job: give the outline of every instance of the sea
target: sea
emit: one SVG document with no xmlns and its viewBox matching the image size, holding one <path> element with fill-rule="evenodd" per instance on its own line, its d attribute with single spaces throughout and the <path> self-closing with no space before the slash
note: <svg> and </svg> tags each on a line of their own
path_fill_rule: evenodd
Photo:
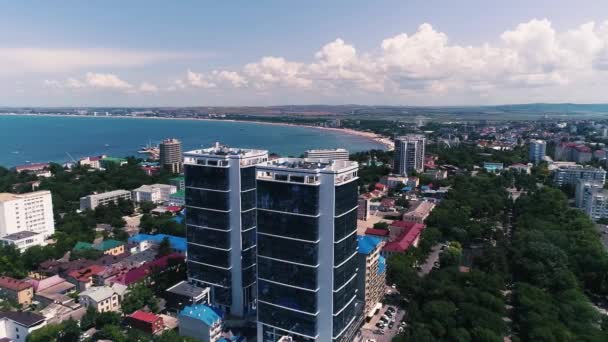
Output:
<svg viewBox="0 0 608 342">
<path fill-rule="evenodd" d="M 45 162 L 67 162 L 88 156 L 105 155 L 116 157 L 138 155 L 137 151 L 148 144 L 156 145 L 164 138 L 176 138 L 182 141 L 184 151 L 211 146 L 214 142 L 236 147 L 265 149 L 283 156 L 300 156 L 306 149 L 333 148 L 345 148 L 351 152 L 363 151 L 373 149 L 384 149 L 383 145 L 370 139 L 350 134 L 306 127 L 272 125 L 244 122 L 191 120 L 144 119 L 128 118 L 90 117 L 19 116 L 0 116 L 0 166 L 9 167 L 26 163 Z"/>
</svg>

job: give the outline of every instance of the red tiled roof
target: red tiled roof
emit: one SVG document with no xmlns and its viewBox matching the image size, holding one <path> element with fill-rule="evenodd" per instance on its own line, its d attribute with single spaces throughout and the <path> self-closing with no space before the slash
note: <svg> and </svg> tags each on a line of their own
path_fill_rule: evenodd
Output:
<svg viewBox="0 0 608 342">
<path fill-rule="evenodd" d="M 579 145 L 574 147 L 578 152 L 589 153 L 592 151 L 590 147 L 582 145 Z"/>
<path fill-rule="evenodd" d="M 419 223 L 404 221 L 394 221 L 389 225 L 391 226 L 408 229 L 412 229 L 414 225 L 418 224 Z"/>
<path fill-rule="evenodd" d="M 149 323 L 153 323 L 162 318 L 151 313 L 138 310 L 134 312 L 129 316 L 129 317 L 136 320 L 143 321 Z"/>
<path fill-rule="evenodd" d="M 385 229 L 381 229 L 369 228 L 365 230 L 365 235 L 370 235 L 383 236 L 387 236 L 389 235 L 389 231 Z"/>
<path fill-rule="evenodd" d="M 29 283 L 25 281 L 9 277 L 1 276 L 0 279 L 0 287 L 2 288 L 9 289 L 15 291 L 21 291 L 32 287 L 33 286 Z"/>
<path fill-rule="evenodd" d="M 184 259 L 184 255 L 180 253 L 173 253 L 168 255 L 167 255 L 150 262 L 148 262 L 139 267 L 118 275 L 114 280 L 116 282 L 128 286 L 142 280 L 152 273 L 154 268 L 163 268 L 167 267 L 169 259 Z"/>
<path fill-rule="evenodd" d="M 75 279 L 79 281 L 89 281 L 92 276 L 98 274 L 102 273 L 105 269 L 105 267 L 98 265 L 91 265 L 91 266 L 81 269 L 72 271 L 68 273 L 68 276 Z"/>
<path fill-rule="evenodd" d="M 381 183 L 376 183 L 375 185 L 375 189 L 381 190 L 385 190 L 386 189 L 386 185 L 385 185 Z"/>
<path fill-rule="evenodd" d="M 166 210 L 171 212 L 173 213 L 178 212 L 182 209 L 181 208 L 180 206 L 168 206 L 167 205 Z"/>
<path fill-rule="evenodd" d="M 392 252 L 403 252 L 407 250 L 411 246 L 421 233 L 425 226 L 425 225 L 417 223 L 412 225 L 412 227 L 406 231 L 396 240 L 388 243 L 384 246 L 383 251 Z"/>
</svg>

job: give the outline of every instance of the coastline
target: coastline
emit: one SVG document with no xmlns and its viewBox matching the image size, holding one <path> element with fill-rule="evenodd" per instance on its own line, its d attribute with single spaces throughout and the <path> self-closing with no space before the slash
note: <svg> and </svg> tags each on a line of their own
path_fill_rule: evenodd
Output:
<svg viewBox="0 0 608 342">
<path fill-rule="evenodd" d="M 302 125 L 289 123 L 260 121 L 254 120 L 223 119 L 193 118 L 154 117 L 130 116 L 123 115 L 113 116 L 72 115 L 64 114 L 18 114 L 0 113 L 0 116 L 30 116 L 34 117 L 38 116 L 43 117 L 73 117 L 98 118 L 138 119 L 163 120 L 208 121 L 225 122 L 248 123 L 261 124 L 279 126 L 286 126 L 312 128 L 358 136 L 375 142 L 383 146 L 385 150 L 389 151 L 394 149 L 394 145 L 391 139 L 371 132 L 367 132 L 344 128 L 338 128 L 324 127 L 309 125 Z"/>
</svg>

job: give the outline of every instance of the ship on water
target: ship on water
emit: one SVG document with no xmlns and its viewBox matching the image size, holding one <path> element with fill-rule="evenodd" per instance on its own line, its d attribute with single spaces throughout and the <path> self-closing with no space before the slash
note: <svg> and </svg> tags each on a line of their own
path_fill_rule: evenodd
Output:
<svg viewBox="0 0 608 342">
<path fill-rule="evenodd" d="M 160 151 L 158 145 L 153 145 L 151 141 L 149 141 L 147 145 L 141 147 L 137 152 L 140 154 L 146 154 L 149 156 L 148 159 L 156 160 L 159 159 Z"/>
</svg>

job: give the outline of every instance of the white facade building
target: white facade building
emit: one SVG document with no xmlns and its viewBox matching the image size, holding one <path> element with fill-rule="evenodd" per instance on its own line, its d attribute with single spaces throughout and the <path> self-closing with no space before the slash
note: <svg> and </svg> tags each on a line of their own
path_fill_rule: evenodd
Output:
<svg viewBox="0 0 608 342">
<path fill-rule="evenodd" d="M 604 185 L 604 182 L 598 181 L 581 179 L 576 185 L 575 199 L 575 203 L 576 207 L 581 208 L 586 208 L 587 204 L 586 202 L 589 196 L 589 192 L 595 189 L 602 189 Z"/>
<path fill-rule="evenodd" d="M 10 234 L 0 238 L 0 242 L 6 245 L 14 245 L 21 252 L 23 252 L 29 248 L 35 246 L 42 246 L 46 245 L 44 235 L 39 233 L 28 231 L 22 231 L 16 233 Z"/>
<path fill-rule="evenodd" d="M 606 177 L 606 172 L 603 168 L 584 167 L 580 165 L 576 165 L 574 166 L 568 166 L 560 167 L 554 171 L 554 184 L 558 186 L 562 186 L 568 184 L 576 186 L 579 180 L 596 181 L 600 182 L 604 185 Z"/>
<path fill-rule="evenodd" d="M 55 232 L 51 192 L 49 191 L 38 191 L 24 194 L 0 193 L 0 237 L 24 231 L 28 231 L 42 234 L 44 240 L 49 237 Z"/>
<path fill-rule="evenodd" d="M 305 158 L 331 159 L 332 160 L 349 160 L 349 152 L 345 149 L 340 148 L 336 149 L 325 149 L 309 150 L 305 151 Z"/>
<path fill-rule="evenodd" d="M 217 143 L 214 147 L 184 152 L 185 194 L 188 253 L 187 258 L 189 279 L 199 283 L 203 287 L 211 287 L 211 303 L 234 316 L 243 317 L 254 313 L 256 302 L 256 192 L 255 165 L 268 160 L 268 152 L 264 150 L 241 149 L 222 146 Z"/>
<path fill-rule="evenodd" d="M 424 171 L 424 160 L 426 139 L 424 135 L 418 134 L 410 134 L 405 136 L 395 137 L 395 143 L 394 158 L 393 173 L 402 175 L 406 175 L 414 171 L 420 173 Z"/>
<path fill-rule="evenodd" d="M 116 203 L 119 199 L 130 200 L 131 198 L 131 192 L 126 190 L 115 190 L 113 191 L 88 195 L 80 198 L 80 210 L 84 210 L 89 209 L 93 210 L 99 205 L 106 205 L 111 202 Z"/>
<path fill-rule="evenodd" d="M 584 200 L 585 206 L 583 209 L 586 214 L 593 220 L 595 221 L 602 218 L 608 218 L 608 190 L 601 188 L 593 188 L 584 193 Z"/>
<path fill-rule="evenodd" d="M 31 312 L 17 311 L 12 312 L 0 312 L 0 340 L 8 339 L 8 341 L 19 342 L 26 342 L 28 335 L 33 331 L 42 328 L 47 324 L 46 319 L 44 316 Z"/>
<path fill-rule="evenodd" d="M 161 203 L 168 202 L 171 195 L 177 191 L 176 187 L 172 185 L 162 184 L 154 184 L 150 185 L 144 185 L 132 191 L 132 198 L 134 202 L 140 203 L 145 201 L 150 202 L 157 203 Z"/>
</svg>

